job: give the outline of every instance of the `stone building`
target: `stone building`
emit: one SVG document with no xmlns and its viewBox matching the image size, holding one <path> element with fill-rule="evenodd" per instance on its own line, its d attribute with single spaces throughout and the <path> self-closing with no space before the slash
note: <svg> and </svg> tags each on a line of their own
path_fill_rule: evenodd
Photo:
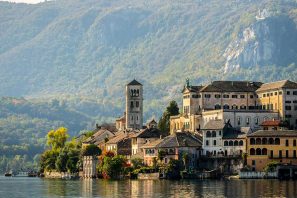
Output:
<svg viewBox="0 0 297 198">
<path fill-rule="evenodd" d="M 143 125 L 143 88 L 142 84 L 137 81 L 135 79 L 126 85 L 126 114 L 125 118 L 126 122 L 126 128 L 129 129 L 142 129 Z"/>
<path fill-rule="evenodd" d="M 253 133 L 247 135 L 247 150 L 248 152 L 247 163 L 253 170 L 258 171 L 262 171 L 268 163 L 274 161 L 278 162 L 282 164 L 286 164 L 297 165 L 297 131 L 289 130 L 260 130 Z"/>
<path fill-rule="evenodd" d="M 290 129 L 291 128 L 296 128 L 297 126 L 297 83 L 287 80 L 282 80 L 284 81 L 280 81 L 268 83 L 263 84 L 260 88 L 256 90 L 256 92 L 258 96 L 258 102 L 262 110 L 263 109 L 264 109 L 278 112 L 281 120 L 285 120 L 289 122 Z"/>
<path fill-rule="evenodd" d="M 178 132 L 169 136 L 168 136 L 163 139 L 159 139 L 148 143 L 142 146 L 144 153 L 144 164 L 152 167 L 154 160 L 157 160 L 158 156 L 158 152 L 161 150 L 165 151 L 165 155 L 162 161 L 163 164 L 168 164 L 171 159 L 179 160 L 182 161 L 184 153 L 188 154 L 189 158 L 189 167 L 192 168 L 197 166 L 197 161 L 199 157 L 202 153 L 202 143 L 201 139 L 188 132 Z"/>
<path fill-rule="evenodd" d="M 223 120 L 230 120 L 233 127 L 251 127 L 253 131 L 260 129 L 260 125 L 263 121 L 276 119 L 279 120 L 289 120 L 291 128 L 294 128 L 297 121 L 297 83 L 289 81 L 283 81 L 264 84 L 260 82 L 238 81 L 215 81 L 208 85 L 202 86 L 191 86 L 188 80 L 182 92 L 183 94 L 183 106 L 181 115 L 170 117 L 170 132 L 171 134 L 177 131 L 187 131 L 192 132 L 199 131 L 210 119 L 214 119 L 216 117 Z"/>
</svg>

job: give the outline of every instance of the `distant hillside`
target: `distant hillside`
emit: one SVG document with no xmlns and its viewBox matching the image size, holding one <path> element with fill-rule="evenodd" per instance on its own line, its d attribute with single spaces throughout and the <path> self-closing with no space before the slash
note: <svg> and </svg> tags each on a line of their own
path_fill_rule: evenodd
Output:
<svg viewBox="0 0 297 198">
<path fill-rule="evenodd" d="M 159 106 L 164 107 L 169 99 L 177 98 L 185 79 L 189 77 L 196 84 L 221 79 L 255 79 L 264 81 L 275 80 L 285 78 L 296 79 L 296 30 L 297 8 L 296 1 L 291 0 L 277 1 L 265 0 L 235 1 L 227 0 L 223 2 L 219 0 L 156 1 L 132 0 L 107 1 L 85 0 L 60 0 L 33 5 L 6 3 L 0 1 L 0 82 L 0 95 L 5 96 L 48 97 L 60 97 L 69 93 L 72 97 L 81 96 L 96 99 L 102 106 L 110 106 L 117 116 L 123 104 L 123 85 L 133 78 L 141 80 L 145 86 L 146 102 L 146 110 L 153 110 L 154 114 L 160 115 Z M 248 29 L 254 33 L 252 40 L 245 41 L 244 37 Z M 267 9 L 269 14 L 262 14 L 258 12 Z"/>
</svg>

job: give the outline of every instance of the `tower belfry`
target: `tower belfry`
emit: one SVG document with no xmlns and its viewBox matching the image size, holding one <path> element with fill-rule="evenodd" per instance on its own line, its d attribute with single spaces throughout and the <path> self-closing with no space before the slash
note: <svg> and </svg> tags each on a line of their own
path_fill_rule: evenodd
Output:
<svg viewBox="0 0 297 198">
<path fill-rule="evenodd" d="M 141 129 L 143 124 L 143 85 L 134 79 L 133 81 L 126 85 L 126 128 L 131 129 Z"/>
</svg>

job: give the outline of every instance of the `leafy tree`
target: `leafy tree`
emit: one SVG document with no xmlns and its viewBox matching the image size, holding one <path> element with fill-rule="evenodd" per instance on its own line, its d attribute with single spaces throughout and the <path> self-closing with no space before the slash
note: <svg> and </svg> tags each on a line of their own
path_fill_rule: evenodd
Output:
<svg viewBox="0 0 297 198">
<path fill-rule="evenodd" d="M 272 162 L 267 163 L 264 169 L 265 172 L 272 172 L 276 170 L 276 168 L 279 164 L 280 163 L 276 161 L 272 161 Z"/>
<path fill-rule="evenodd" d="M 63 127 L 61 127 L 56 130 L 53 130 L 49 131 L 46 137 L 47 139 L 47 143 L 51 148 L 53 150 L 61 150 L 64 146 L 69 136 L 67 133 L 67 129 Z"/>
<path fill-rule="evenodd" d="M 124 156 L 118 155 L 117 155 L 113 157 L 105 157 L 104 160 L 103 164 L 102 171 L 106 178 L 110 178 L 115 179 L 120 177 L 123 172 L 126 165 L 127 160 Z"/>
<path fill-rule="evenodd" d="M 68 155 L 66 150 L 64 148 L 59 154 L 59 155 L 56 160 L 55 165 L 57 171 L 61 172 L 65 172 L 67 171 L 67 167 L 66 167 L 68 159 Z"/>
<path fill-rule="evenodd" d="M 141 168 L 143 164 L 143 160 L 139 158 L 133 158 L 135 159 L 131 159 L 131 163 L 133 164 L 133 168 L 136 169 Z"/>
<path fill-rule="evenodd" d="M 41 155 L 40 162 L 40 170 L 42 173 L 45 169 L 46 170 L 50 171 L 55 169 L 56 167 L 55 162 L 56 164 L 56 160 L 59 154 L 57 151 L 48 150 L 46 151 Z"/>
<path fill-rule="evenodd" d="M 169 105 L 166 109 L 159 121 L 158 126 L 158 127 L 161 131 L 166 132 L 168 133 L 170 129 L 170 116 L 174 116 L 179 114 L 179 108 L 176 102 L 177 101 L 171 101 Z"/>
<path fill-rule="evenodd" d="M 97 156 L 101 155 L 102 152 L 100 148 L 97 146 L 93 144 L 89 144 L 91 145 L 87 145 L 84 149 L 83 147 L 81 154 L 83 156 Z"/>
</svg>

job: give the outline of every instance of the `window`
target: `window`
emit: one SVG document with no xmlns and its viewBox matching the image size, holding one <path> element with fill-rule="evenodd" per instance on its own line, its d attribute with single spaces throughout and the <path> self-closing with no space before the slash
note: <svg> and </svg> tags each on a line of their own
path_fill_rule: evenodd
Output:
<svg viewBox="0 0 297 198">
<path fill-rule="evenodd" d="M 289 152 L 290 151 L 286 150 L 286 158 L 289 158 Z"/>
<path fill-rule="evenodd" d="M 216 137 L 216 131 L 212 131 L 212 137 Z"/>
<path fill-rule="evenodd" d="M 255 117 L 255 125 L 258 125 L 259 123 L 259 118 L 257 117 Z"/>
<path fill-rule="evenodd" d="M 205 94 L 205 98 L 211 98 L 211 95 L 209 94 Z"/>
<path fill-rule="evenodd" d="M 285 101 L 285 103 L 290 104 L 292 102 L 290 101 Z"/>
<path fill-rule="evenodd" d="M 228 104 L 226 104 L 222 107 L 225 109 L 230 109 L 230 108 Z"/>
<path fill-rule="evenodd" d="M 245 105 L 241 105 L 240 108 L 241 109 L 246 109 L 246 106 Z"/>
<path fill-rule="evenodd" d="M 219 135 L 221 136 L 221 131 L 219 131 Z"/>
<path fill-rule="evenodd" d="M 206 146 L 209 146 L 209 142 L 210 141 L 206 140 Z"/>
<path fill-rule="evenodd" d="M 255 144 L 255 139 L 253 138 L 250 139 L 250 144 L 253 145 Z"/>
<path fill-rule="evenodd" d="M 238 141 L 236 139 L 234 142 L 234 146 L 238 146 Z"/>
<path fill-rule="evenodd" d="M 215 98 L 221 98 L 221 95 L 217 94 L 215 94 Z"/>
<path fill-rule="evenodd" d="M 289 140 L 286 140 L 286 145 L 288 148 L 289 144 Z"/>
<path fill-rule="evenodd" d="M 293 91 L 293 95 L 297 95 L 297 91 Z"/>
<path fill-rule="evenodd" d="M 211 133 L 212 132 L 208 131 L 207 130 L 206 137 L 211 137 Z"/>
<path fill-rule="evenodd" d="M 286 113 L 285 118 L 291 118 L 293 116 L 289 114 L 287 114 Z"/>
<path fill-rule="evenodd" d="M 241 123 L 241 117 L 237 117 L 237 125 L 240 125 Z"/>
<path fill-rule="evenodd" d="M 246 124 L 249 125 L 250 123 L 250 117 L 247 117 L 246 120 Z"/>
<path fill-rule="evenodd" d="M 282 91 L 279 91 L 279 95 L 282 95 Z"/>
<path fill-rule="evenodd" d="M 270 150 L 270 157 L 273 158 L 273 150 Z"/>
<path fill-rule="evenodd" d="M 297 106 L 295 104 L 294 109 L 295 110 L 297 110 Z"/>
<path fill-rule="evenodd" d="M 240 98 L 245 98 L 245 95 L 240 95 Z"/>
<path fill-rule="evenodd" d="M 215 107 L 215 109 L 221 109 L 221 106 L 218 104 L 216 104 Z"/>
<path fill-rule="evenodd" d="M 239 142 L 239 146 L 243 146 L 243 141 L 241 139 Z"/>
<path fill-rule="evenodd" d="M 280 145 L 280 140 L 281 139 L 277 138 L 275 140 L 275 145 Z"/>
<path fill-rule="evenodd" d="M 266 97 L 266 94 L 263 94 L 263 97 Z"/>
<path fill-rule="evenodd" d="M 223 97 L 224 98 L 229 98 L 229 95 L 224 94 Z"/>
<path fill-rule="evenodd" d="M 270 96 L 273 96 L 273 93 L 270 93 Z"/>
<path fill-rule="evenodd" d="M 290 95 L 290 91 L 287 91 L 287 95 Z"/>
<path fill-rule="evenodd" d="M 293 103 L 297 103 L 297 100 L 294 100 Z"/>
<path fill-rule="evenodd" d="M 224 141 L 224 146 L 228 146 L 228 141 Z"/>
<path fill-rule="evenodd" d="M 232 95 L 232 98 L 238 98 L 238 96 L 236 95 Z"/>
<path fill-rule="evenodd" d="M 132 100 L 130 103 L 130 108 L 134 108 L 134 105 Z"/>
<path fill-rule="evenodd" d="M 213 145 L 216 145 L 216 140 L 213 140 Z"/>
<path fill-rule="evenodd" d="M 136 106 L 138 109 L 139 105 L 139 101 L 136 101 Z"/>
<path fill-rule="evenodd" d="M 198 94 L 194 94 L 193 93 L 192 98 L 199 98 L 199 95 Z"/>
<path fill-rule="evenodd" d="M 293 146 L 296 146 L 296 140 L 293 140 Z"/>
<path fill-rule="evenodd" d="M 293 157 L 296 158 L 296 150 L 294 150 L 293 153 Z"/>
<path fill-rule="evenodd" d="M 277 95 L 277 92 L 274 92 L 274 95 Z"/>
<path fill-rule="evenodd" d="M 233 146 L 233 141 L 230 140 L 228 144 L 230 145 L 228 146 Z"/>
<path fill-rule="evenodd" d="M 232 104 L 232 109 L 238 109 L 238 106 L 234 104 L 233 106 Z"/>
<path fill-rule="evenodd" d="M 279 158 L 282 158 L 282 150 L 279 150 Z"/>
<path fill-rule="evenodd" d="M 252 95 L 250 95 L 250 98 L 253 99 L 255 97 Z"/>
<path fill-rule="evenodd" d="M 254 160 L 252 160 L 252 165 L 255 166 L 256 165 L 256 161 Z"/>
<path fill-rule="evenodd" d="M 285 110 L 291 110 L 291 106 L 285 106 Z"/>
</svg>

